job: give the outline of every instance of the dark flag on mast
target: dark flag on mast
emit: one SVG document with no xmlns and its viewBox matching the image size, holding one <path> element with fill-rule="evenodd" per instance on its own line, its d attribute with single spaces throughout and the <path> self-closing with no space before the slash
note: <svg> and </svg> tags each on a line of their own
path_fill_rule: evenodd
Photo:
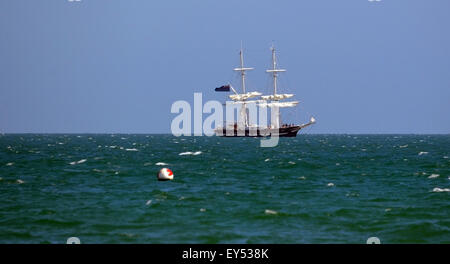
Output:
<svg viewBox="0 0 450 264">
<path fill-rule="evenodd" d="M 223 86 L 216 88 L 215 89 L 216 92 L 229 92 L 230 90 L 230 85 L 223 85 Z"/>
</svg>

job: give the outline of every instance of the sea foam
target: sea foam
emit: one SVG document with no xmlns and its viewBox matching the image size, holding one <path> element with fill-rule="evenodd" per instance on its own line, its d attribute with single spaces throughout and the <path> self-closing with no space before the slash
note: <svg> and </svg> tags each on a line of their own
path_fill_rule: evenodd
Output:
<svg viewBox="0 0 450 264">
<path fill-rule="evenodd" d="M 74 165 L 83 163 L 87 161 L 87 159 L 82 159 L 82 160 L 70 162 L 70 165 Z"/>
<path fill-rule="evenodd" d="M 444 189 L 440 188 L 437 187 L 433 189 L 433 192 L 450 192 L 450 188 L 442 188 Z"/>
<path fill-rule="evenodd" d="M 134 148 L 127 148 L 126 151 L 138 151 L 138 149 Z"/>
<path fill-rule="evenodd" d="M 274 215 L 278 214 L 278 212 L 273 210 L 267 209 L 265 210 L 265 214 L 270 215 Z"/>
<path fill-rule="evenodd" d="M 178 154 L 180 155 L 199 155 L 203 152 L 200 151 L 192 152 L 188 151 L 190 152 L 184 152 Z"/>
<path fill-rule="evenodd" d="M 437 178 L 441 175 L 437 174 L 431 174 L 428 178 L 432 179 L 433 178 Z"/>
</svg>

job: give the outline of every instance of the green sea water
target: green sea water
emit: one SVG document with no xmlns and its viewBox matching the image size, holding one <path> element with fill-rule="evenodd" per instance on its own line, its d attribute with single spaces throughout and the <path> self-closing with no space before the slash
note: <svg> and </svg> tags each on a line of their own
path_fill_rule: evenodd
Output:
<svg viewBox="0 0 450 264">
<path fill-rule="evenodd" d="M 295 138 L 281 138 L 278 147 L 261 149 L 259 138 L 177 137 L 169 135 L 91 135 L 0 134 L 0 243 L 66 243 L 67 238 L 76 236 L 84 243 L 366 243 L 367 238 L 376 236 L 384 243 L 450 243 L 450 135 L 299 135 Z M 174 181 L 162 182 L 156 181 L 156 174 L 163 166 L 172 169 L 175 176 Z"/>
</svg>

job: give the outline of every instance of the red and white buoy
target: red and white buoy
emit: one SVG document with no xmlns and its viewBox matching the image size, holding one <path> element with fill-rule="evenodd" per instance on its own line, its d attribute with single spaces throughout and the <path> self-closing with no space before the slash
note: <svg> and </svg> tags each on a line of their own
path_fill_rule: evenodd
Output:
<svg viewBox="0 0 450 264">
<path fill-rule="evenodd" d="M 162 168 L 159 172 L 157 176 L 158 180 L 161 181 L 173 180 L 174 174 L 173 176 L 173 172 L 170 169 L 166 168 Z"/>
</svg>

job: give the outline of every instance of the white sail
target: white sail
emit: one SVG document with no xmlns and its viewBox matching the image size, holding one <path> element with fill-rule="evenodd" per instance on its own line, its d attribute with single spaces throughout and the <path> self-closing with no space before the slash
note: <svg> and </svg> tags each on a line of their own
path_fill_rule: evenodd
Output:
<svg viewBox="0 0 450 264">
<path fill-rule="evenodd" d="M 285 99 L 290 98 L 294 96 L 294 94 L 275 94 L 271 95 L 265 95 L 260 97 L 264 100 L 276 100 L 276 101 Z"/>
<path fill-rule="evenodd" d="M 286 107 L 294 107 L 300 102 L 296 101 L 293 101 L 289 102 L 280 102 L 262 103 L 258 104 L 258 106 L 263 107 L 277 107 L 281 108 Z"/>
<path fill-rule="evenodd" d="M 248 100 L 244 101 L 237 101 L 227 102 L 227 104 L 246 104 L 261 103 L 266 103 L 266 100 Z"/>
<path fill-rule="evenodd" d="M 262 93 L 258 92 L 246 92 L 248 93 L 240 94 L 229 95 L 229 98 L 233 100 L 234 101 L 239 101 L 248 100 L 246 99 L 257 97 L 262 95 Z"/>
</svg>

